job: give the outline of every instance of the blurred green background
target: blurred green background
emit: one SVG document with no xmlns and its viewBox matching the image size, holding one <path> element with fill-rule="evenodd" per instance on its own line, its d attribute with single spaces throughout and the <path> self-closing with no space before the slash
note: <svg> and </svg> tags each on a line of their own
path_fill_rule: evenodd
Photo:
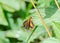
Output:
<svg viewBox="0 0 60 43">
<path fill-rule="evenodd" d="M 52 37 L 49 37 L 43 25 L 42 25 L 38 15 L 37 14 L 33 6 L 30 1 L 31 0 L 0 0 L 0 43 L 60 43 L 59 39 L 60 41 L 60 12 L 57 7 L 55 3 L 55 0 L 34 0 L 34 2 L 36 6 L 41 14 L 46 24 L 49 29 L 48 29 L 51 33 Z M 32 21 L 34 25 L 34 28 L 28 28 L 28 29 L 23 27 L 24 20 L 25 21 L 30 17 L 32 17 Z M 60 6 L 60 0 L 57 0 L 57 1 Z"/>
</svg>

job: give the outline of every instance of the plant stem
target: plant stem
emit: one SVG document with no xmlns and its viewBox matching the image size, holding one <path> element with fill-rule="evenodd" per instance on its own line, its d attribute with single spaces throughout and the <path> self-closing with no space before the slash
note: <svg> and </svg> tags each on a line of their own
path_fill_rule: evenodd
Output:
<svg viewBox="0 0 60 43">
<path fill-rule="evenodd" d="M 27 43 L 29 43 L 29 40 L 32 35 L 35 31 L 38 26 L 35 26 L 35 27 L 30 35 L 27 40 Z"/>
<path fill-rule="evenodd" d="M 38 15 L 41 21 L 47 32 L 49 36 L 50 37 L 51 37 L 51 33 L 49 32 L 48 28 L 45 23 L 39 11 L 36 7 L 33 1 L 34 0 L 30 0 L 36 11 L 36 12 Z"/>
<path fill-rule="evenodd" d="M 60 9 L 59 4 L 58 4 L 57 0 L 54 0 L 56 5 L 60 11 Z"/>
</svg>

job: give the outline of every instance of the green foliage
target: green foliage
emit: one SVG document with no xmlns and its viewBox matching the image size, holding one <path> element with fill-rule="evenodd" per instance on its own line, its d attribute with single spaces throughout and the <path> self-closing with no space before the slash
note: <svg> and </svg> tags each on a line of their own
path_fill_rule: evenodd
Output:
<svg viewBox="0 0 60 43">
<path fill-rule="evenodd" d="M 5 18 L 3 11 L 1 4 L 0 5 L 0 24 L 3 25 L 8 25 L 8 24 Z"/>
<path fill-rule="evenodd" d="M 41 43 L 60 43 L 60 41 L 58 39 L 52 37 L 50 38 L 46 39 Z"/>
<path fill-rule="evenodd" d="M 60 21 L 60 12 L 57 7 L 54 1 L 55 0 L 34 0 L 34 2 L 39 11 L 42 16 L 44 21 L 45 21 L 46 24 L 49 29 L 49 30 L 52 34 L 52 36 L 50 39 L 44 27 L 41 22 L 39 17 L 36 12 L 33 6 L 30 2 L 30 0 L 0 0 L 0 43 L 53 43 L 51 42 L 56 43 L 60 43 L 59 41 L 60 39 L 59 35 L 60 37 L 60 23 L 59 25 Z M 34 28 L 30 28 L 26 29 L 23 25 L 24 21 L 25 21 L 30 17 L 32 17 L 32 21 L 34 25 Z M 58 4 L 60 5 L 60 1 L 58 0 Z"/>
<path fill-rule="evenodd" d="M 60 24 L 55 22 L 53 22 L 53 30 L 56 37 L 60 40 Z"/>
</svg>

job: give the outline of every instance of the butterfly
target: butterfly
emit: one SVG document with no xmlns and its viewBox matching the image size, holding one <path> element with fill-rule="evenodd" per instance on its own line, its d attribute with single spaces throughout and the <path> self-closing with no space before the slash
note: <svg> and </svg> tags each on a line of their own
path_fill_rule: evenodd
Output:
<svg viewBox="0 0 60 43">
<path fill-rule="evenodd" d="M 34 25 L 32 21 L 32 17 L 30 17 L 30 18 L 24 21 L 23 26 L 23 27 L 28 28 L 34 28 Z"/>
</svg>

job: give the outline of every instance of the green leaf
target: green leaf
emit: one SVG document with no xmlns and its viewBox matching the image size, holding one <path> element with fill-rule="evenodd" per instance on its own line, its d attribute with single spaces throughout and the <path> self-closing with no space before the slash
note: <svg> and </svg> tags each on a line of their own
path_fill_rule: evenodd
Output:
<svg viewBox="0 0 60 43">
<path fill-rule="evenodd" d="M 19 29 L 21 30 L 13 30 L 7 31 L 7 32 L 6 36 L 9 37 L 17 38 L 19 40 L 23 40 L 21 41 L 25 42 L 30 34 L 30 31 L 23 30 Z"/>
<path fill-rule="evenodd" d="M 54 0 L 52 0 L 51 5 L 50 3 L 50 7 L 46 7 L 45 10 L 46 15 L 45 18 L 48 18 L 55 14 L 55 13 L 57 10 L 57 8 Z"/>
<path fill-rule="evenodd" d="M 9 43 L 9 41 L 6 37 L 6 32 L 4 31 L 0 31 L 0 43 Z"/>
<path fill-rule="evenodd" d="M 42 36 L 43 35 L 43 33 L 46 33 L 46 31 L 43 29 L 39 27 L 39 28 L 36 29 L 34 32 L 31 30 L 20 29 L 20 30 L 10 30 L 10 31 L 7 31 L 7 33 L 6 33 L 6 37 L 13 37 L 13 38 L 17 38 L 18 40 L 22 40 L 23 42 L 30 42 L 33 41 L 35 38 L 37 38 L 38 36 Z M 31 33 L 33 34 L 31 35 Z M 32 33 L 33 32 L 33 33 Z M 30 38 L 29 37 L 30 37 Z M 29 40 L 28 40 L 29 39 Z M 27 40 L 28 40 L 28 41 Z"/>
<path fill-rule="evenodd" d="M 20 7 L 23 11 L 24 10 L 26 9 L 26 5 L 24 1 L 25 0 L 20 0 Z"/>
<path fill-rule="evenodd" d="M 14 22 L 14 19 L 12 17 L 13 14 L 9 13 L 6 13 L 7 18 L 9 26 L 10 26 L 10 28 L 14 30 L 14 29 L 18 29 L 18 27 L 17 23 Z M 17 19 L 15 19 L 16 21 L 17 22 Z"/>
<path fill-rule="evenodd" d="M 4 39 L 5 37 L 5 32 L 4 31 L 0 31 L 0 39 Z"/>
<path fill-rule="evenodd" d="M 46 34 L 46 32 L 43 26 L 42 25 L 38 15 L 36 14 L 35 9 L 34 9 L 29 12 L 33 15 L 31 15 L 34 26 L 39 26 L 33 31 L 35 32 L 31 31 L 32 32 L 34 33 L 30 36 L 30 37 L 28 41 L 29 42 L 33 41 L 34 39 L 38 37 L 44 35 L 42 34 Z M 43 17 L 45 16 L 44 11 L 44 9 L 40 9 L 39 10 L 39 11 L 42 10 L 40 11 L 44 13 L 42 13 Z"/>
<path fill-rule="evenodd" d="M 0 43 L 10 43 L 8 39 L 4 38 L 6 39 L 0 39 Z"/>
<path fill-rule="evenodd" d="M 60 24 L 56 22 L 53 22 L 53 31 L 57 39 L 58 38 L 60 41 Z"/>
<path fill-rule="evenodd" d="M 13 37 L 23 41 L 22 40 L 25 42 L 29 39 L 29 41 L 28 42 L 32 41 L 32 40 L 34 40 L 36 37 L 40 36 L 42 33 L 46 33 L 45 29 L 42 26 L 38 26 L 34 32 L 33 31 L 32 29 L 30 29 L 29 30 L 27 29 L 25 30 L 25 28 L 21 28 L 22 25 L 24 25 L 22 24 L 23 23 L 23 21 L 21 21 L 21 20 L 17 19 L 18 20 L 18 23 L 19 24 L 17 28 L 15 23 L 13 22 L 13 19 L 11 17 L 12 14 L 9 14 L 9 13 L 7 14 L 8 15 L 8 19 L 11 27 L 12 29 L 12 31 L 9 31 L 7 32 L 7 37 Z M 37 33 L 39 33 L 37 34 Z M 33 34 L 31 35 L 31 34 Z M 32 38 L 32 37 L 34 37 Z M 33 39 L 31 40 L 31 39 Z M 37 24 L 36 24 L 37 25 Z M 39 24 L 40 25 L 40 24 Z M 20 27 L 19 27 L 20 26 Z M 19 30 L 18 29 L 19 29 Z M 33 33 L 32 33 L 33 32 Z M 29 38 L 30 37 L 30 38 Z"/>
<path fill-rule="evenodd" d="M 49 18 L 50 17 L 54 14 L 55 14 L 55 13 L 57 10 L 58 9 L 54 7 L 54 8 L 49 7 L 45 9 L 45 10 L 46 15 L 45 18 Z"/>
<path fill-rule="evenodd" d="M 39 29 L 41 29 L 41 28 L 44 29 L 44 28 L 42 28 L 42 25 L 39 17 L 35 11 L 35 9 L 34 9 L 29 12 L 33 15 L 31 15 L 32 16 L 32 20 L 33 20 L 34 25 L 38 25 L 38 26 L 41 26 L 41 27 L 38 28 L 38 29 L 35 30 L 36 31 L 36 33 L 40 33 L 36 31 L 36 30 L 39 30 L 40 31 Z M 59 14 L 59 10 L 57 10 L 53 16 L 51 16 L 50 18 L 44 18 L 44 20 L 47 25 L 48 26 L 51 25 L 52 21 L 58 21 L 59 22 L 60 21 L 60 16 L 59 16 L 60 14 Z M 33 35 L 31 35 L 30 40 L 31 41 L 40 35 L 36 34 L 36 35 L 34 35 L 35 32 L 33 33 Z M 44 12 L 45 9 L 39 9 L 41 15 L 42 15 L 42 17 L 45 17 L 45 13 Z M 42 31 L 43 31 L 43 30 Z"/>
<path fill-rule="evenodd" d="M 44 19 L 44 20 L 47 25 L 47 26 L 51 25 L 52 21 L 55 21 L 60 22 L 60 17 L 59 14 L 60 16 L 60 11 L 58 10 L 54 13 L 55 14 L 49 17 L 51 18 L 44 18 L 45 16 L 45 11 L 44 10 L 46 9 L 39 9 L 40 13 Z M 35 10 L 36 9 L 33 9 L 29 12 L 33 15 L 31 15 L 33 19 L 32 18 L 34 25 L 42 26 L 41 22 L 38 15 L 37 14 Z M 38 34 L 34 35 L 37 36 L 37 35 Z M 33 39 L 32 37 L 31 41 Z M 51 12 L 51 11 L 50 10 L 50 12 Z M 41 27 L 40 28 L 41 30 Z M 43 27 L 43 29 L 44 29 L 44 28 Z M 59 34 L 59 36 L 60 36 L 60 35 Z"/>
<path fill-rule="evenodd" d="M 48 15 L 45 13 L 46 12 L 46 9 L 44 8 L 42 9 L 40 8 L 40 9 L 38 7 L 39 11 L 42 16 L 44 18 L 44 20 L 47 25 L 51 25 L 52 21 L 57 21 L 57 22 L 60 22 L 60 11 L 59 10 L 56 10 L 56 8 L 54 8 L 54 6 L 53 6 L 54 4 L 52 4 L 53 7 L 52 8 L 54 8 L 53 10 L 51 9 L 53 12 L 50 11 L 50 12 L 48 12 L 49 10 L 47 11 L 48 14 L 50 14 L 50 15 Z M 32 14 L 33 22 L 34 22 L 34 24 L 40 25 L 41 23 L 40 20 L 36 12 L 35 9 L 30 10 L 31 15 Z M 45 17 L 47 17 L 46 19 Z M 39 21 L 38 23 L 37 21 Z M 54 11 L 55 10 L 55 11 Z M 53 14 L 52 14 L 53 13 Z M 37 19 L 38 19 L 38 20 Z"/>
<path fill-rule="evenodd" d="M 5 17 L 1 4 L 0 5 L 0 24 L 3 25 L 8 25 L 7 21 L 6 21 Z"/>
<path fill-rule="evenodd" d="M 36 40 L 36 38 L 41 36 L 42 37 L 45 33 L 46 35 L 46 32 L 44 28 L 42 27 L 44 26 L 39 26 L 33 31 L 35 32 L 31 31 L 33 32 L 30 37 L 28 41 L 28 43 L 32 41 L 34 41 L 35 38 Z"/>
<path fill-rule="evenodd" d="M 13 12 L 16 10 L 6 5 L 2 4 L 3 9 L 7 10 L 5 11 Z"/>
<path fill-rule="evenodd" d="M 0 0 L 0 4 L 1 3 L 10 7 L 16 10 L 19 10 L 20 9 L 20 5 L 18 0 Z"/>
<path fill-rule="evenodd" d="M 49 38 L 48 38 L 41 42 L 44 43 L 60 43 L 60 41 L 58 39 L 51 37 Z"/>
<path fill-rule="evenodd" d="M 52 0 L 38 0 L 37 4 L 36 2 L 38 8 L 43 7 L 41 8 L 45 7 L 43 8 L 49 7 Z"/>
<path fill-rule="evenodd" d="M 36 28 L 36 30 L 33 32 L 33 30 L 32 29 L 21 28 L 21 26 L 23 26 L 23 22 L 24 22 L 24 20 L 21 21 L 21 19 L 17 19 L 18 20 L 18 25 L 16 25 L 11 17 L 12 14 L 9 13 L 7 14 L 8 15 L 8 18 L 12 31 L 9 31 L 7 32 L 7 37 L 13 37 L 19 39 L 19 40 L 23 40 L 25 43 L 28 39 L 29 38 L 29 41 L 28 42 L 32 41 L 33 40 L 38 37 L 38 36 L 43 35 L 43 32 L 45 35 L 46 31 L 45 30 L 44 27 L 39 24 L 40 23 L 40 19 L 38 19 L 38 21 L 39 23 L 36 22 L 33 22 L 33 23 L 36 23 L 34 24 L 36 26 L 38 25 L 38 27 Z M 37 20 L 37 18 L 35 18 L 35 20 L 32 20 L 34 21 Z M 34 19 L 33 17 L 32 19 Z M 16 26 L 18 26 L 17 28 Z M 32 34 L 32 32 L 34 33 Z M 32 35 L 31 34 L 32 34 Z M 30 37 L 30 38 L 29 37 Z M 32 38 L 33 37 L 33 38 Z"/>
<path fill-rule="evenodd" d="M 49 18 L 44 18 L 45 22 L 50 24 L 51 26 L 52 21 L 59 22 L 60 24 L 60 11 L 58 10 L 57 10 L 54 15 L 53 15 Z"/>
<path fill-rule="evenodd" d="M 59 5 L 60 5 L 60 0 L 57 0 Z"/>
</svg>

